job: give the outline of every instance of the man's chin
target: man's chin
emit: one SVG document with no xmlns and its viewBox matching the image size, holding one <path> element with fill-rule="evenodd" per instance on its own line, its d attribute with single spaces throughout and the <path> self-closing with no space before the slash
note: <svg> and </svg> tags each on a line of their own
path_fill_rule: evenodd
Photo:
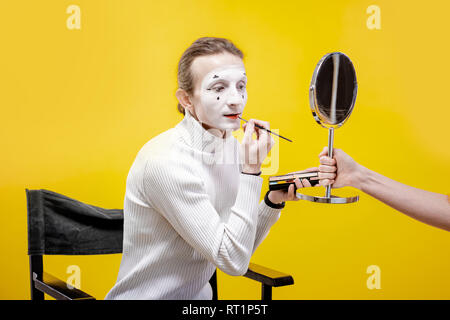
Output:
<svg viewBox="0 0 450 320">
<path fill-rule="evenodd" d="M 240 129 L 240 122 L 235 123 L 237 124 L 229 123 L 231 124 L 224 124 L 220 125 L 220 127 L 209 125 L 211 124 L 202 123 L 202 126 L 207 130 L 212 133 L 216 135 L 218 135 L 218 131 L 226 132 L 226 135 L 231 134 L 231 133 Z"/>
<path fill-rule="evenodd" d="M 234 125 L 232 126 L 228 126 L 221 128 L 221 130 L 231 133 L 240 129 L 240 126 L 238 125 Z"/>
</svg>

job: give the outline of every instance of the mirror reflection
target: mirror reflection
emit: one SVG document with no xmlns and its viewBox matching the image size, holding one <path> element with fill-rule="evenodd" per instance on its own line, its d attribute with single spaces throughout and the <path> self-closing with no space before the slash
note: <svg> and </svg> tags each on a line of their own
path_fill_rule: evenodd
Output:
<svg viewBox="0 0 450 320">
<path fill-rule="evenodd" d="M 330 126 L 341 126 L 349 116 L 352 111 L 356 97 L 357 89 L 356 73 L 351 60 L 343 53 L 336 52 L 325 55 L 318 64 L 315 71 L 315 75 L 311 84 L 312 91 L 312 103 L 313 113 L 317 121 L 322 125 L 326 127 Z"/>
</svg>

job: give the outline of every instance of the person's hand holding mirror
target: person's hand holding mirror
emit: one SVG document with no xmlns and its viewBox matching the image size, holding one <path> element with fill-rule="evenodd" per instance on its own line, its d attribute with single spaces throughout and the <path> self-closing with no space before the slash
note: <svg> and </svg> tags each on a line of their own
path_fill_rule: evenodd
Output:
<svg viewBox="0 0 450 320">
<path fill-rule="evenodd" d="M 448 231 L 450 231 L 450 194 L 445 194 L 433 192 L 407 185 L 395 180 L 391 179 L 365 167 L 357 162 L 350 156 L 342 150 L 338 149 L 334 149 L 334 158 L 337 168 L 337 174 L 332 188 L 338 188 L 350 186 L 358 189 L 398 211 L 412 218 L 429 225 Z M 330 163 L 328 155 L 328 149 L 326 146 L 319 155 L 321 166 Z"/>
<path fill-rule="evenodd" d="M 334 159 L 328 157 L 328 147 L 324 147 L 322 151 L 319 155 L 319 160 L 320 164 L 319 168 L 322 166 L 329 166 L 331 162 L 334 165 L 340 164 L 338 168 L 337 166 L 338 175 L 332 183 L 332 187 L 335 189 L 344 187 L 349 186 L 354 187 L 360 190 L 359 181 L 360 183 L 359 169 L 360 165 L 351 157 L 340 149 L 334 149 Z"/>
</svg>

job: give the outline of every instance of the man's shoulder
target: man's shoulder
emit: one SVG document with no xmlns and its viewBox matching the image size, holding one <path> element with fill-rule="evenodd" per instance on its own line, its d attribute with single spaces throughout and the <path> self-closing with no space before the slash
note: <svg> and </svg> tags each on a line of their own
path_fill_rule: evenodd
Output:
<svg viewBox="0 0 450 320">
<path fill-rule="evenodd" d="M 172 128 L 159 134 L 149 140 L 143 145 L 138 154 L 145 156 L 158 155 L 162 156 L 172 149 L 174 144 L 177 144 L 178 136 L 174 128 Z"/>
<path fill-rule="evenodd" d="M 170 156 L 166 154 L 156 154 L 154 155 L 149 155 L 142 159 L 140 171 L 143 179 L 146 184 L 155 185 L 164 185 L 160 188 L 164 190 L 170 186 L 177 186 L 180 188 L 184 189 L 194 185 L 196 183 L 202 183 L 200 179 L 199 170 L 195 161 L 189 161 L 185 158 L 173 155 Z"/>
<path fill-rule="evenodd" d="M 172 128 L 156 136 L 147 142 L 140 150 L 137 157 L 145 167 L 151 167 L 157 170 L 171 171 L 176 171 L 182 168 L 189 167 L 194 164 L 190 157 L 190 153 L 185 148 L 182 139 L 176 130 Z"/>
<path fill-rule="evenodd" d="M 130 173 L 134 173 L 136 175 L 141 175 L 148 162 L 158 163 L 157 162 L 165 163 L 164 162 L 168 163 L 168 159 L 172 158 L 171 154 L 177 139 L 173 131 L 173 128 L 168 130 L 161 133 L 147 141 L 139 150 L 136 155 L 132 165 L 130 169 Z M 159 160 L 164 158 L 167 160 Z"/>
</svg>

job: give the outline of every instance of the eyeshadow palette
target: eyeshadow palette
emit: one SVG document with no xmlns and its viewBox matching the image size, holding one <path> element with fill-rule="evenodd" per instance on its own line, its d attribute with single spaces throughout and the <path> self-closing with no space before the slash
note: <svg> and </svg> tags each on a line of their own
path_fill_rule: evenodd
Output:
<svg viewBox="0 0 450 320">
<path fill-rule="evenodd" d="M 294 182 L 295 179 L 298 178 L 301 180 L 306 179 L 310 182 L 311 186 L 316 186 L 319 182 L 318 171 L 312 172 L 305 172 L 293 173 L 284 175 L 276 176 L 269 177 L 269 190 L 283 190 L 288 191 L 289 186 L 294 183 L 294 192 L 297 189 Z"/>
</svg>

